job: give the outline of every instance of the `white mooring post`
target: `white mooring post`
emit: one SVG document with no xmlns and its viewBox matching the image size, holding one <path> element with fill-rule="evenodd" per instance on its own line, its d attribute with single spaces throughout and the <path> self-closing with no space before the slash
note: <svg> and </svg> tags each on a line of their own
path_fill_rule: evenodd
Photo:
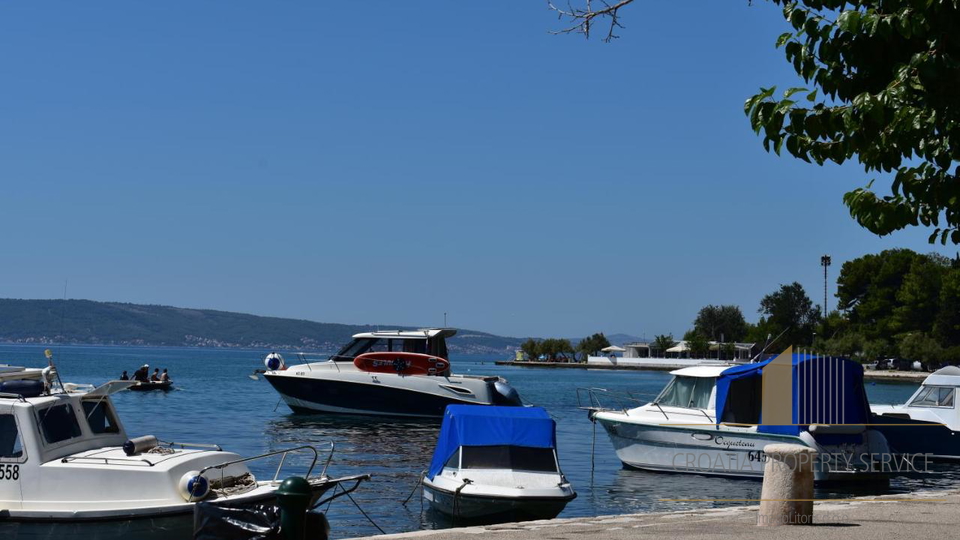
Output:
<svg viewBox="0 0 960 540">
<path fill-rule="evenodd" d="M 766 458 L 757 526 L 802 525 L 813 524 L 813 513 L 814 463 L 816 456 L 816 451 L 809 447 L 793 444 L 771 444 L 763 448 Z"/>
</svg>

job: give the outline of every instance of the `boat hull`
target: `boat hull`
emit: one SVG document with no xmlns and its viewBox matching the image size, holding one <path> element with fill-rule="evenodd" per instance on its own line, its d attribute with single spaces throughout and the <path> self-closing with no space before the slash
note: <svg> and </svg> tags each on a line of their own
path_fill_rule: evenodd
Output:
<svg viewBox="0 0 960 540">
<path fill-rule="evenodd" d="M 506 497 L 490 495 L 460 494 L 436 487 L 424 481 L 424 497 L 435 510 L 456 520 L 474 522 L 506 522 L 554 519 L 576 495 L 561 497 Z"/>
<path fill-rule="evenodd" d="M 873 416 L 872 427 L 883 434 L 887 439 L 892 451 L 897 454 L 929 455 L 930 459 L 949 461 L 960 460 L 960 434 L 941 423 L 911 419 L 904 414 L 889 415 L 885 414 L 878 414 Z"/>
<path fill-rule="evenodd" d="M 171 390 L 173 385 L 171 381 L 161 382 L 152 382 L 143 382 L 130 386 L 128 389 L 132 391 L 167 391 Z"/>
<path fill-rule="evenodd" d="M 618 457 L 624 465 L 632 468 L 664 472 L 690 473 L 717 476 L 762 479 L 766 461 L 766 456 L 762 449 L 769 444 L 795 444 L 810 447 L 821 452 L 830 450 L 816 447 L 813 441 L 801 436 L 717 430 L 714 426 L 701 428 L 623 422 L 599 415 L 595 418 L 605 428 L 615 448 Z M 881 474 L 857 473 L 832 467 L 823 453 L 818 453 L 814 466 L 814 477 L 816 482 L 859 481 L 884 481 L 888 476 Z"/>
<path fill-rule="evenodd" d="M 451 404 L 485 405 L 497 404 L 491 396 L 472 392 L 470 397 L 460 398 L 448 390 L 445 395 L 409 387 L 395 385 L 390 382 L 413 382 L 409 381 L 394 381 L 390 379 L 411 379 L 417 376 L 403 377 L 387 374 L 374 374 L 381 383 L 375 384 L 357 381 L 314 377 L 301 377 L 267 373 L 265 377 L 295 413 L 327 413 L 403 417 L 442 418 L 445 408 Z M 444 380 L 435 376 L 418 376 L 433 380 L 427 388 L 439 388 L 439 382 Z"/>
</svg>

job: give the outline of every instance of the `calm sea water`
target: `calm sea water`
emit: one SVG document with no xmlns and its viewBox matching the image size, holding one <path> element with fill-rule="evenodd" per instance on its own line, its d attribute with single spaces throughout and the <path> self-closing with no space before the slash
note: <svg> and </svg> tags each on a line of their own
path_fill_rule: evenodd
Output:
<svg viewBox="0 0 960 540">
<path fill-rule="evenodd" d="M 113 398 L 129 436 L 152 434 L 166 441 L 212 443 L 246 456 L 303 444 L 337 443 L 329 473 L 335 476 L 369 472 L 374 477 L 353 494 L 354 499 L 381 528 L 390 533 L 451 526 L 444 518 L 423 507 L 417 493 L 405 507 L 401 503 L 414 489 L 420 472 L 429 464 L 440 423 L 382 421 L 370 418 L 292 415 L 266 381 L 252 381 L 247 375 L 261 366 L 261 357 L 268 351 L 66 346 L 53 348 L 63 381 L 98 384 L 145 364 L 169 369 L 177 389 L 168 393 L 117 393 Z M 577 387 L 598 387 L 650 396 L 656 395 L 670 376 L 663 372 L 647 372 L 518 368 L 493 365 L 494 357 L 464 357 L 452 359 L 455 372 L 505 376 L 519 391 L 526 402 L 546 408 L 557 421 L 561 466 L 579 494 L 560 516 L 567 517 L 677 510 L 717 503 L 667 503 L 661 499 L 758 498 L 761 484 L 756 481 L 623 470 L 602 427 L 595 427 L 577 407 Z M 348 499 L 335 500 L 328 513 L 335 538 L 367 535 L 379 532 Z M 960 486 L 960 468 L 939 464 L 935 474 L 893 478 L 890 491 Z M 0 362 L 39 368 L 45 365 L 42 346 L 0 345 Z M 911 395 L 917 384 L 868 383 L 867 390 L 873 403 L 900 403 Z M 277 461 L 251 466 L 258 475 L 272 477 Z M 303 473 L 305 458 L 289 460 L 284 471 Z M 818 491 L 817 497 L 847 496 L 853 493 Z"/>
</svg>

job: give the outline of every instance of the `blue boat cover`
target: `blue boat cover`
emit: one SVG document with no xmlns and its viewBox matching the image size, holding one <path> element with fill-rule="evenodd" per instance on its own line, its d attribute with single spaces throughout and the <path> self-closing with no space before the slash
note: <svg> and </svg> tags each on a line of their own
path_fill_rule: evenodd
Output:
<svg viewBox="0 0 960 540">
<path fill-rule="evenodd" d="M 448 405 L 445 411 L 438 442 L 426 477 L 433 479 L 442 469 L 444 465 L 461 446 L 513 446 L 543 448 L 556 448 L 555 423 L 543 408 L 536 407 L 487 406 L 467 405 Z"/>
<path fill-rule="evenodd" d="M 792 358 L 792 425 L 768 425 L 764 423 L 761 409 L 758 428 L 759 432 L 797 435 L 811 424 L 870 424 L 870 410 L 863 383 L 863 367 L 858 363 L 842 358 L 793 353 Z M 771 363 L 773 359 L 758 363 L 732 367 L 722 372 L 716 382 L 716 400 L 717 422 L 728 421 L 724 414 L 731 399 L 730 392 L 731 385 L 749 378 L 755 383 L 760 382 L 764 368 Z M 754 392 L 761 386 L 752 386 Z M 758 407 L 760 396 L 756 396 Z M 751 387 L 743 384 L 742 389 Z"/>
</svg>

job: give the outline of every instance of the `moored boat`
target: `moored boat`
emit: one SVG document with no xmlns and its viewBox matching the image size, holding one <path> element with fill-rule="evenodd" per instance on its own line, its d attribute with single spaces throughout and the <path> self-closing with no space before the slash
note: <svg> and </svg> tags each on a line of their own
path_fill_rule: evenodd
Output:
<svg viewBox="0 0 960 540">
<path fill-rule="evenodd" d="M 960 368 L 952 365 L 940 369 L 928 376 L 917 390 L 903 405 L 871 405 L 871 410 L 875 415 L 872 422 L 877 430 L 884 434 L 894 452 L 900 454 L 924 454 L 934 459 L 951 460 L 960 460 L 960 412 L 957 407 L 957 393 L 960 386 Z"/>
<path fill-rule="evenodd" d="M 555 423 L 543 409 L 538 407 L 498 407 L 450 406 L 446 410 L 438 441 L 430 467 L 423 480 L 424 497 L 434 509 L 457 520 L 492 522 L 520 521 L 555 518 L 577 495 L 561 471 L 556 450 Z"/>
<path fill-rule="evenodd" d="M 632 408 L 607 409 L 598 405 L 601 401 L 600 394 L 591 391 L 590 417 L 605 428 L 621 461 L 628 467 L 660 471 L 753 478 L 762 478 L 766 457 L 763 450 L 768 444 L 789 443 L 811 447 L 818 452 L 814 467 L 815 481 L 887 481 L 890 472 L 876 465 L 890 450 L 881 432 L 868 428 L 870 414 L 863 383 L 863 369 L 858 363 L 838 358 L 825 358 L 802 354 L 784 355 L 774 360 L 739 366 L 723 365 L 690 367 L 671 372 L 673 378 L 653 402 Z"/>
<path fill-rule="evenodd" d="M 380 331 L 356 334 L 350 342 L 327 360 L 286 366 L 280 354 L 272 353 L 264 360 L 267 368 L 263 375 L 294 412 L 351 414 L 402 417 L 442 418 L 447 405 L 522 405 L 519 394 L 501 377 L 451 374 L 446 339 L 456 334 L 456 329 L 433 329 L 410 331 Z"/>
<path fill-rule="evenodd" d="M 332 479 L 324 473 L 313 475 L 318 456 L 316 448 L 307 445 L 244 459 L 213 444 L 165 443 L 152 436 L 129 439 L 109 396 L 131 386 L 135 381 L 112 381 L 96 388 L 60 383 L 54 367 L 39 369 L 4 367 L 0 389 L 0 477 L 0 506 L 3 510 L 0 532 L 22 534 L 29 530 L 53 533 L 55 537 L 112 538 L 127 537 L 134 530 L 139 539 L 151 532 L 166 537 L 192 533 L 194 505 L 203 500 L 229 506 L 271 503 L 280 484 L 281 469 L 288 454 L 303 452 L 314 459 L 305 474 L 315 499 L 341 482 L 364 480 L 366 476 Z M 272 457 L 282 462 L 272 480 L 258 480 L 247 466 L 252 461 Z"/>
</svg>

